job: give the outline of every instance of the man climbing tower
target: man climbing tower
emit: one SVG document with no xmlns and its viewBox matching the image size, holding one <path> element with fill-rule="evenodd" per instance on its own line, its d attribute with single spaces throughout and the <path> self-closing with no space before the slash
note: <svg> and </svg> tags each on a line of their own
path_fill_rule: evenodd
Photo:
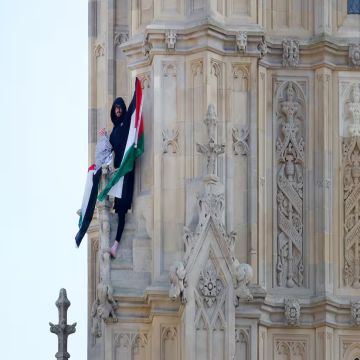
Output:
<svg viewBox="0 0 360 360">
<path fill-rule="evenodd" d="M 127 212 L 131 207 L 134 187 L 134 160 L 144 152 L 144 141 L 142 112 L 143 100 L 141 84 L 140 80 L 136 78 L 134 95 L 127 111 L 124 100 L 120 97 L 115 100 L 112 106 L 110 113 L 111 120 L 114 126 L 109 139 L 104 128 L 99 131 L 100 139 L 96 148 L 95 164 L 91 168 L 94 174 L 89 177 L 91 184 L 86 186 L 79 225 L 80 229 L 75 239 L 78 248 L 91 220 L 87 222 L 85 228 L 81 224 L 82 215 L 88 219 L 92 218 L 95 205 L 95 198 L 92 204 L 86 197 L 92 198 L 99 182 L 99 175 L 102 164 L 109 164 L 112 160 L 112 151 L 114 151 L 114 166 L 117 170 L 112 179 L 98 197 L 98 201 L 103 201 L 108 194 L 115 198 L 114 205 L 114 210 L 118 214 L 119 220 L 115 241 L 111 249 L 111 257 L 116 258 L 117 254 L 117 250 L 123 231 L 125 223 L 125 216 Z M 92 189 L 90 192 L 86 190 L 88 188 Z"/>
</svg>

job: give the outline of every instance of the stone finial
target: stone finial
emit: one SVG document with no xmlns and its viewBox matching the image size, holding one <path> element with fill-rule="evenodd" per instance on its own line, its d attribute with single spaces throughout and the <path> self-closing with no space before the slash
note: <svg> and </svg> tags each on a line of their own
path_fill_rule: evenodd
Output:
<svg viewBox="0 0 360 360">
<path fill-rule="evenodd" d="M 300 303 L 298 299 L 293 298 L 289 298 L 284 300 L 285 302 L 285 312 L 284 316 L 285 320 L 285 324 L 288 326 L 300 326 Z"/>
<path fill-rule="evenodd" d="M 197 151 L 201 153 L 207 157 L 207 172 L 205 178 L 211 177 L 215 181 L 219 181 L 215 175 L 215 169 L 217 157 L 221 154 L 225 152 L 225 144 L 223 143 L 219 145 L 215 143 L 215 134 L 216 126 L 218 122 L 218 118 L 216 116 L 215 109 L 213 105 L 209 105 L 204 121 L 207 126 L 208 138 L 206 143 L 202 144 L 196 142 L 197 147 Z"/>
<path fill-rule="evenodd" d="M 359 69 L 360 67 L 360 43 L 349 43 L 349 67 L 353 69 Z"/>
<path fill-rule="evenodd" d="M 152 46 L 148 40 L 148 39 L 144 37 L 142 43 L 142 52 L 144 56 L 148 57 L 150 54 L 152 47 Z"/>
<path fill-rule="evenodd" d="M 287 38 L 283 40 L 283 66 L 288 67 L 298 67 L 299 63 L 299 40 L 289 39 Z"/>
<path fill-rule="evenodd" d="M 71 304 L 67 297 L 66 290 L 61 288 L 59 295 L 59 297 L 55 304 L 59 311 L 59 322 L 56 326 L 50 322 L 50 331 L 58 336 L 58 351 L 54 356 L 59 360 L 64 360 L 69 359 L 70 355 L 67 351 L 67 339 L 68 335 L 75 333 L 77 324 L 69 325 L 67 323 L 67 311 Z"/>
<path fill-rule="evenodd" d="M 175 300 L 180 296 L 181 300 L 181 301 L 184 305 L 187 301 L 186 292 L 184 281 L 186 275 L 186 271 L 183 262 L 177 261 L 176 261 L 170 266 L 168 276 L 170 280 L 171 286 L 170 290 L 169 291 L 169 295 L 170 299 Z"/>
<path fill-rule="evenodd" d="M 267 45 L 265 40 L 265 36 L 262 37 L 262 42 L 258 44 L 257 49 L 259 50 L 260 54 L 260 59 L 263 59 L 267 53 L 268 49 L 267 51 Z"/>
<path fill-rule="evenodd" d="M 237 51 L 240 53 L 246 53 L 247 47 L 247 31 L 239 31 L 238 33 L 237 31 L 236 37 Z"/>
<path fill-rule="evenodd" d="M 360 326 L 360 300 L 353 300 L 355 301 L 351 301 L 351 315 L 350 322 L 352 326 Z"/>
<path fill-rule="evenodd" d="M 177 30 L 175 29 L 167 29 L 165 32 L 166 39 L 165 40 L 165 44 L 166 50 L 170 50 L 174 51 L 177 38 Z"/>
</svg>

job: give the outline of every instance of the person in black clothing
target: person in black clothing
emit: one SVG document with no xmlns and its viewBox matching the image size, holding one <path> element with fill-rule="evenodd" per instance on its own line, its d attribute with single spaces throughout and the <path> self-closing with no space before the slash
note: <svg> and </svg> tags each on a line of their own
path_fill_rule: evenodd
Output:
<svg viewBox="0 0 360 360">
<path fill-rule="evenodd" d="M 131 116 L 127 112 L 126 106 L 123 99 L 119 97 L 114 102 L 111 109 L 110 116 L 114 126 L 109 138 L 110 144 L 111 144 L 115 155 L 114 160 L 114 167 L 119 168 L 123 158 L 131 120 Z M 117 250 L 123 231 L 125 223 L 125 215 L 130 208 L 131 208 L 134 185 L 134 169 L 125 175 L 123 184 L 122 195 L 120 199 L 115 197 L 114 208 L 115 212 L 118 214 L 119 220 L 117 232 L 114 244 L 111 249 L 111 256 L 116 258 Z M 100 129 L 100 135 L 106 135 L 106 129 Z"/>
</svg>

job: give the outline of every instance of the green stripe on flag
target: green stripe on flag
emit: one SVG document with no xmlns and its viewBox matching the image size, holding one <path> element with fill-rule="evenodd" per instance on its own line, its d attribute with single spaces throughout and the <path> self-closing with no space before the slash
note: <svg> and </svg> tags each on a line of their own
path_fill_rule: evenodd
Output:
<svg viewBox="0 0 360 360">
<path fill-rule="evenodd" d="M 78 226 L 80 229 L 82 224 L 83 219 L 82 212 L 80 212 L 80 216 Z"/>
</svg>

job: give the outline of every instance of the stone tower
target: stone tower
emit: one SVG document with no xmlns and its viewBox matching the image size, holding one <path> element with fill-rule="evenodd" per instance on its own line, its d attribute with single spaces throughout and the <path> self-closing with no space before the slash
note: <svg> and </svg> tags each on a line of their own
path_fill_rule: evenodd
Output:
<svg viewBox="0 0 360 360">
<path fill-rule="evenodd" d="M 112 212 L 111 198 L 99 203 L 88 233 L 88 302 L 89 314 L 88 360 L 96 360 L 355 360 L 360 357 L 360 10 L 356 0 L 89 0 L 89 164 L 93 163 L 99 128 L 111 131 L 110 108 L 115 98 L 121 96 L 128 105 L 134 91 L 135 77 L 141 80 L 144 97 L 145 152 L 136 162 L 133 206 L 127 215 L 117 259 L 110 260 L 108 250 L 115 238 L 117 218 Z M 108 176 L 104 168 L 101 186 L 105 186 Z"/>
</svg>

